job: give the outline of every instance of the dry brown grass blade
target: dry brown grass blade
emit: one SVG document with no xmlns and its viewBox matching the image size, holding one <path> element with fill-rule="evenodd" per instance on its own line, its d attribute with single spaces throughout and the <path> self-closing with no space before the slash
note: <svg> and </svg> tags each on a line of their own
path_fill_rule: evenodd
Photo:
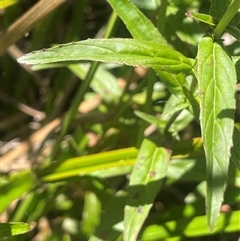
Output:
<svg viewBox="0 0 240 241">
<path fill-rule="evenodd" d="M 28 115 L 33 116 L 36 120 L 41 121 L 46 117 L 46 114 L 43 112 L 35 109 L 23 103 L 22 103 L 16 99 L 6 94 L 0 90 L 0 101 L 5 102 L 11 104 L 24 113 Z"/>
<path fill-rule="evenodd" d="M 35 25 L 39 22 L 46 16 L 60 5 L 66 1 L 67 0 L 41 0 L 31 8 L 18 19 L 9 27 L 5 33 L 0 39 L 0 55 L 2 55 L 9 47 L 15 43 L 20 39 L 28 32 L 33 29 Z"/>
<path fill-rule="evenodd" d="M 0 158 L 0 172 L 4 169 L 4 165 L 10 165 L 12 161 L 13 161 L 20 157 L 24 154 L 28 152 L 36 143 L 41 143 L 46 137 L 49 133 L 60 126 L 62 120 L 61 118 L 57 118 L 40 129 L 30 136 L 28 140 L 24 141 L 15 148 L 10 151 L 4 155 Z"/>
<path fill-rule="evenodd" d="M 59 118 L 61 117 L 55 119 L 31 135 L 27 140 L 23 141 L 17 146 L 9 151 L 7 153 L 0 157 L 0 173 L 8 172 L 11 171 L 11 164 L 20 158 L 25 154 L 26 154 L 37 144 L 42 143 L 49 134 L 60 127 L 62 122 L 63 117 Z M 108 120 L 113 116 L 115 115 L 117 110 L 112 110 L 112 111 L 105 113 L 92 112 L 84 114 L 79 114 L 75 122 L 77 122 L 74 124 L 85 123 L 102 123 Z M 28 162 L 31 160 L 27 160 Z"/>
</svg>

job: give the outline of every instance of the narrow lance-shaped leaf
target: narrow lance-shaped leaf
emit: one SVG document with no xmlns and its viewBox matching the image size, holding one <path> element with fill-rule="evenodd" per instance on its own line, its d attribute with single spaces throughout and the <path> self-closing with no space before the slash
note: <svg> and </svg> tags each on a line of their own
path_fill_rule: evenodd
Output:
<svg viewBox="0 0 240 241">
<path fill-rule="evenodd" d="M 207 196 L 206 201 L 208 225 L 211 231 L 215 227 L 223 199 L 224 191 L 227 178 L 228 168 L 230 156 L 230 150 L 232 146 L 232 140 L 234 124 L 233 117 L 234 117 L 235 103 L 236 74 L 234 66 L 231 60 L 219 44 L 213 42 L 212 38 L 208 37 L 204 37 L 200 42 L 197 59 L 198 59 L 198 73 L 199 86 L 200 108 L 200 121 L 207 164 Z"/>
<path fill-rule="evenodd" d="M 191 63 L 188 58 L 187 58 L 180 53 L 166 46 L 152 42 L 144 41 L 140 41 L 132 39 L 88 39 L 88 40 L 59 45 L 51 48 L 33 52 L 23 56 L 18 59 L 19 63 L 32 64 L 42 64 L 67 61 L 73 61 L 88 60 L 106 62 L 124 64 L 134 66 L 141 66 L 146 68 L 149 67 L 158 70 L 174 73 L 189 72 L 192 68 Z"/>
<path fill-rule="evenodd" d="M 211 3 L 210 11 L 210 15 L 217 19 L 220 19 L 226 10 L 229 4 L 229 1 L 222 1 L 216 0 L 212 0 Z"/>
<path fill-rule="evenodd" d="M 187 12 L 185 15 L 189 17 L 191 17 L 196 20 L 199 21 L 206 23 L 212 26 L 215 26 L 217 22 L 217 20 L 215 19 L 210 15 L 199 13 L 191 12 Z"/>
<path fill-rule="evenodd" d="M 235 125 L 233 136 L 233 146 L 231 150 L 231 159 L 232 161 L 238 169 L 240 172 L 240 147 L 239 149 L 240 145 L 240 123 L 239 123 Z"/>
<path fill-rule="evenodd" d="M 0 238 L 10 237 L 13 236 L 21 234 L 23 234 L 30 231 L 36 226 L 35 223 L 30 224 L 21 222 L 13 222 L 9 223 L 0 223 Z"/>
<path fill-rule="evenodd" d="M 139 152 L 135 166 L 131 175 L 128 191 L 128 196 L 127 201 L 124 212 L 124 227 L 123 240 L 126 241 L 132 240 L 131 241 L 137 240 L 137 237 L 142 225 L 146 218 L 153 204 L 155 197 L 159 190 L 161 185 L 162 179 L 166 174 L 167 165 L 170 158 L 170 153 L 164 148 L 159 148 L 153 143 L 149 140 L 145 139 L 142 144 Z"/>
<path fill-rule="evenodd" d="M 130 172 L 135 161 L 137 154 L 138 150 L 135 148 L 125 148 L 111 151 L 94 154 L 90 155 L 67 159 L 60 164 L 54 163 L 44 169 L 36 171 L 38 176 L 44 181 L 48 182 L 55 181 L 60 181 L 71 177 L 83 175 L 92 175 L 105 178 L 110 176 L 126 174 Z"/>
<path fill-rule="evenodd" d="M 159 43 L 164 45 L 168 45 L 166 41 L 155 26 L 153 24 L 137 7 L 133 5 L 131 1 L 127 0 L 108 0 L 108 1 L 114 10 L 117 14 L 122 20 L 134 39 L 150 41 Z"/>
<path fill-rule="evenodd" d="M 158 30 L 153 24 L 138 8 L 133 5 L 131 1 L 127 0 L 108 0 L 108 1 L 114 10 L 122 20 L 126 26 L 133 37 L 135 39 L 143 41 L 147 41 L 156 42 L 161 44 L 167 46 L 167 43 Z M 164 72 L 158 69 L 159 70 L 155 70 L 157 74 L 170 92 L 178 96 L 183 94 L 182 87 L 186 82 L 184 74 L 175 75 L 170 73 Z"/>
<path fill-rule="evenodd" d="M 170 238 L 175 237 L 184 236 L 188 240 L 194 239 L 197 237 L 201 237 L 206 236 L 213 235 L 217 233 L 224 233 L 239 232 L 239 219 L 240 211 L 235 211 L 231 213 L 222 213 L 219 218 L 217 226 L 216 232 L 212 233 L 206 228 L 205 220 L 205 216 L 185 217 L 182 213 L 182 218 L 171 221 L 166 222 L 163 224 L 156 222 L 156 224 L 150 225 L 144 230 L 139 240 L 139 241 L 154 240 L 174 240 Z M 191 212 L 193 212 L 193 208 L 191 208 Z M 214 240 L 214 236 L 213 238 L 208 240 Z M 184 210 L 188 209 L 186 206 Z M 180 239 L 173 239 L 178 240 Z"/>
<path fill-rule="evenodd" d="M 29 171 L 25 171 L 21 172 L 12 174 L 6 182 L 0 183 L 0 213 L 14 200 L 30 190 L 35 184 L 35 179 L 33 174 Z"/>
<path fill-rule="evenodd" d="M 189 17 L 191 17 L 196 20 L 199 21 L 203 22 L 210 25 L 211 26 L 216 26 L 218 22 L 215 18 L 210 15 L 203 14 L 201 13 L 187 12 L 185 15 Z M 240 41 L 240 30 L 236 27 L 234 25 L 230 25 L 230 24 L 226 27 L 225 31 L 232 35 L 236 40 Z"/>
<path fill-rule="evenodd" d="M 17 0 L 1 0 L 0 9 L 1 10 L 10 6 L 17 3 L 19 1 Z"/>
</svg>

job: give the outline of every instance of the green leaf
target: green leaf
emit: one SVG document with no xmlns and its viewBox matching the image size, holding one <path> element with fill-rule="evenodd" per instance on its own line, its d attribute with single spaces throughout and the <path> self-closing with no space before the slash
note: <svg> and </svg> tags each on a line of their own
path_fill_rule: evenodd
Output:
<svg viewBox="0 0 240 241">
<path fill-rule="evenodd" d="M 7 182 L 2 183 L 1 181 L 0 186 L 0 198 L 1 202 L 0 209 L 0 213 L 14 200 L 22 195 L 33 187 L 35 183 L 35 179 L 33 174 L 31 172 L 25 171 L 23 172 L 19 172 L 15 174 L 12 174 Z"/>
<path fill-rule="evenodd" d="M 106 101 L 108 102 L 112 101 L 117 102 L 119 99 L 122 93 L 122 91 L 118 84 L 117 85 L 116 77 L 115 77 L 108 71 L 107 71 L 100 65 L 97 69 L 95 74 L 91 82 L 90 87 L 97 93 Z M 86 75 L 89 70 L 89 65 L 81 64 L 72 64 L 67 66 L 75 75 L 82 79 L 85 79 Z"/>
<path fill-rule="evenodd" d="M 156 118 L 158 117 L 139 111 L 134 111 L 135 115 L 149 123 L 152 124 L 156 125 L 157 128 L 160 133 L 163 133 L 171 118 L 176 114 L 178 114 L 178 116 L 172 124 L 171 122 L 171 127 L 169 127 L 169 132 L 174 132 L 179 131 L 185 127 L 193 118 L 193 116 L 189 114 L 189 112 L 183 109 L 189 106 L 188 102 L 183 104 L 181 103 L 175 103 L 177 104 L 173 107 L 169 107 L 172 109 L 166 109 L 161 116 L 161 118 Z M 179 102 L 182 100 L 179 100 L 176 96 L 172 95 L 171 100 L 175 98 Z M 169 100 L 168 103 L 170 102 Z"/>
<path fill-rule="evenodd" d="M 28 193 L 24 197 L 18 205 L 17 208 L 12 216 L 12 220 L 20 220 L 24 222 L 28 222 L 32 220 L 37 220 L 46 213 L 46 210 L 50 210 L 50 208 L 56 207 L 56 205 L 54 202 L 55 196 L 54 192 L 56 188 L 55 189 L 54 184 L 52 184 L 52 185 L 45 189 L 40 191 L 34 192 L 34 190 Z M 46 208 L 46 202 L 47 204 L 48 202 L 47 209 Z"/>
<path fill-rule="evenodd" d="M 138 150 L 134 148 L 124 148 L 126 149 L 121 149 L 113 151 L 104 152 L 96 154 L 74 158 L 68 159 L 61 163 L 54 163 L 49 166 L 45 169 L 37 171 L 37 175 L 44 181 L 48 182 L 57 181 L 61 181 L 65 179 L 86 174 L 101 177 L 107 177 L 126 174 L 130 172 L 135 161 L 137 154 Z"/>
<path fill-rule="evenodd" d="M 0 5 L 0 10 L 11 6 L 12 5 L 17 3 L 19 1 L 17 0 L 1 0 Z"/>
<path fill-rule="evenodd" d="M 99 65 L 96 71 L 90 84 L 90 87 L 97 93 L 107 102 L 113 101 L 116 102 L 118 101 L 122 93 L 122 91 L 118 84 L 117 85 L 117 80 L 115 76 L 113 75 L 101 65 Z M 84 80 L 89 70 L 90 64 L 83 63 L 79 64 L 68 64 L 63 62 L 61 63 L 41 64 L 32 66 L 31 69 L 35 71 L 44 69 L 55 68 L 59 68 L 66 67 L 72 72 L 79 78 L 82 80 Z"/>
<path fill-rule="evenodd" d="M 236 40 L 240 42 L 240 32 L 239 28 L 236 27 L 231 25 L 228 25 L 226 29 L 227 32 L 233 36 Z"/>
<path fill-rule="evenodd" d="M 86 235 L 89 237 L 93 234 L 96 228 L 99 224 L 100 223 L 101 209 L 101 203 L 99 199 L 95 193 L 93 192 L 87 192 L 84 197 L 84 205 L 82 215 L 82 221 L 81 226 L 84 233 Z"/>
<path fill-rule="evenodd" d="M 64 235 L 63 233 L 62 241 L 71 241 L 72 240 L 70 235 L 65 233 Z"/>
<path fill-rule="evenodd" d="M 204 146 L 207 164 L 207 198 L 206 202 L 208 223 L 210 230 L 213 230 L 220 212 L 227 177 L 230 154 L 230 150 L 232 146 L 232 138 L 234 125 L 233 116 L 234 118 L 235 104 L 236 74 L 234 64 L 219 44 L 213 42 L 212 38 L 208 37 L 204 37 L 200 42 L 197 59 L 198 59 L 198 74 L 200 102 L 200 121 Z"/>
<path fill-rule="evenodd" d="M 173 237 L 184 236 L 188 238 L 200 237 L 222 232 L 226 233 L 237 232 L 239 231 L 239 219 L 240 211 L 236 211 L 226 214 L 222 213 L 218 221 L 215 232 L 213 233 L 208 230 L 205 224 L 205 216 L 200 216 L 180 219 L 163 223 L 151 225 L 146 228 L 138 241 L 148 241 L 165 239 L 169 237 Z"/>
<path fill-rule="evenodd" d="M 191 173 L 193 172 L 193 168 L 196 164 L 196 160 L 192 159 L 188 160 L 175 159 L 177 160 L 171 160 L 171 161 L 168 166 L 167 173 L 168 180 L 167 180 L 166 184 L 172 183 L 173 180 L 180 180 L 183 175 L 188 172 Z"/>
<path fill-rule="evenodd" d="M 127 174 L 131 172 L 132 168 L 135 163 L 138 151 L 137 149 L 133 148 L 126 148 L 122 149 L 84 156 L 68 159 L 60 163 L 53 163 L 44 169 L 40 170 L 36 170 L 37 176 L 46 182 L 50 182 L 61 181 L 74 177 L 78 176 L 89 175 L 104 178 Z M 185 159 L 186 155 L 192 152 L 196 154 L 201 148 L 202 143 L 200 138 L 197 138 L 190 141 L 183 141 L 175 145 L 173 150 L 174 154 L 173 158 Z M 205 171 L 202 161 L 198 162 L 201 166 L 201 174 L 198 169 L 191 175 L 199 180 L 203 180 L 198 176 L 202 177 L 202 171 Z M 170 166 L 175 163 L 171 162 Z M 195 179 L 190 179 L 191 180 L 197 180 Z"/>
<path fill-rule="evenodd" d="M 231 3 L 236 2 L 236 6 L 238 10 L 240 5 L 239 0 L 212 0 L 211 3 L 210 11 L 210 15 L 219 20 L 221 20 L 220 19 L 226 11 L 230 4 Z M 237 26 L 239 24 L 240 18 L 240 12 L 238 11 L 236 15 L 233 18 L 230 23 L 232 24 L 230 25 Z"/>
<path fill-rule="evenodd" d="M 219 20 L 222 17 L 226 10 L 229 5 L 230 0 L 212 0 L 211 3 L 210 11 L 209 14 L 213 17 Z"/>
<path fill-rule="evenodd" d="M 215 18 L 210 15 L 199 13 L 192 12 L 188 12 L 187 11 L 186 16 L 191 17 L 196 20 L 199 21 L 203 22 L 210 25 L 211 26 L 216 26 L 218 22 Z M 236 27 L 233 25 L 228 25 L 226 31 L 233 35 L 239 42 L 239 34 L 240 30 Z M 239 20 L 239 15 L 238 18 Z M 219 3 L 218 4 L 219 6 Z"/>
<path fill-rule="evenodd" d="M 190 113 L 194 115 L 195 118 L 198 122 L 199 118 L 199 115 L 200 111 L 199 107 L 198 98 L 195 97 L 193 93 L 183 86 L 183 88 L 182 88 L 185 95 L 188 101 L 189 105 L 190 105 L 188 109 Z"/>
<path fill-rule="evenodd" d="M 126 192 L 120 191 L 119 190 L 114 197 L 109 199 L 106 208 L 103 213 L 100 224 L 97 229 L 96 233 L 89 240 L 89 241 L 110 240 L 117 240 L 117 238 L 122 232 L 123 225 L 122 224 L 123 219 L 124 207 L 126 203 Z"/>
<path fill-rule="evenodd" d="M 154 41 L 163 45 L 167 45 L 165 40 L 149 19 L 147 19 L 142 12 L 133 5 L 130 1 L 126 0 L 116 1 L 118 0 L 108 0 L 111 5 L 118 15 L 122 20 L 130 32 L 134 39 L 145 41 Z M 177 75 L 173 75 L 169 73 L 161 71 L 154 69 L 161 80 L 166 86 L 170 92 L 176 95 L 183 95 L 182 89 L 182 85 L 184 85 L 186 81 L 184 75 L 182 74 Z"/>
<path fill-rule="evenodd" d="M 168 45 L 158 30 L 152 23 L 149 19 L 145 17 L 143 13 L 128 0 L 108 0 L 108 1 L 114 10 L 120 18 L 121 18 L 133 37 L 134 39 L 150 41 L 159 43 L 164 45 Z"/>
<path fill-rule="evenodd" d="M 183 87 L 186 83 L 186 76 L 183 74 L 182 73 L 177 75 L 175 74 L 171 74 L 166 72 L 160 71 L 156 71 L 156 72 L 160 79 L 166 86 L 169 91 L 173 94 L 179 97 L 180 98 L 182 98 L 183 94 Z"/>
<path fill-rule="evenodd" d="M 77 42 L 59 45 L 52 48 L 36 51 L 19 58 L 17 62 L 28 64 L 41 64 L 57 62 L 88 60 L 106 62 L 124 64 L 134 66 L 150 67 L 154 69 L 174 73 L 189 72 L 192 68 L 191 63 L 187 58 L 178 52 L 173 50 L 170 48 L 156 43 L 136 40 L 132 39 L 88 39 L 88 40 Z"/>
<path fill-rule="evenodd" d="M 170 159 L 170 153 L 164 148 L 159 148 L 149 140 L 145 139 L 142 144 L 138 154 L 137 161 L 131 174 L 129 186 L 128 190 L 128 194 L 127 201 L 124 212 L 124 227 L 123 240 L 126 241 L 130 240 L 132 241 L 136 240 L 139 232 L 143 223 L 147 216 L 153 204 L 154 199 L 160 188 L 162 182 L 162 178 L 165 177 L 168 162 Z"/>
<path fill-rule="evenodd" d="M 216 4 L 216 1 L 214 0 L 212 1 L 212 5 L 215 1 L 215 5 L 217 5 L 218 5 L 218 9 L 219 11 L 219 6 L 223 5 L 222 6 L 225 12 L 219 21 L 216 27 L 213 31 L 213 32 L 215 39 L 219 39 L 229 24 L 230 23 L 232 23 L 234 25 L 236 24 L 236 26 L 239 22 L 239 19 L 240 17 L 238 13 L 239 8 L 240 4 L 239 0 L 232 0 L 230 3 L 225 11 L 224 1 L 220 1 L 220 5 L 219 3 Z M 237 17 L 237 24 L 235 23 L 235 21 L 234 17 Z"/>
<path fill-rule="evenodd" d="M 211 26 L 216 26 L 218 22 L 215 18 L 210 15 L 199 13 L 192 12 L 188 12 L 187 11 L 186 16 L 191 17 L 196 20 L 199 21 L 203 22 L 210 25 Z M 232 36 L 236 38 L 236 40 L 240 41 L 240 31 L 236 26 L 232 25 L 228 25 L 226 29 L 226 31 L 232 35 Z M 239 15 L 238 18 L 239 20 Z"/>
<path fill-rule="evenodd" d="M 233 144 L 234 144 L 231 150 L 231 159 L 232 161 L 238 169 L 240 172 L 240 147 L 239 149 L 240 145 L 240 122 L 238 126 L 237 123 L 234 129 L 233 140 Z"/>
<path fill-rule="evenodd" d="M 134 114 L 143 120 L 151 124 L 157 125 L 156 126 L 161 133 L 162 128 L 163 129 L 167 122 L 166 120 L 162 120 L 158 118 L 157 117 L 140 111 L 136 110 L 135 112 L 134 110 Z"/>
<path fill-rule="evenodd" d="M 199 13 L 192 12 L 188 12 L 187 11 L 186 16 L 191 17 L 196 20 L 199 21 L 203 22 L 212 26 L 215 26 L 217 22 L 214 18 L 210 15 Z"/>
<path fill-rule="evenodd" d="M 0 238 L 9 237 L 25 233 L 31 231 L 35 225 L 26 223 L 20 222 L 11 222 L 9 223 L 0 223 Z"/>
<path fill-rule="evenodd" d="M 237 74 L 237 78 L 240 79 L 240 56 L 232 56 L 232 59 L 234 63 L 236 70 Z"/>
</svg>

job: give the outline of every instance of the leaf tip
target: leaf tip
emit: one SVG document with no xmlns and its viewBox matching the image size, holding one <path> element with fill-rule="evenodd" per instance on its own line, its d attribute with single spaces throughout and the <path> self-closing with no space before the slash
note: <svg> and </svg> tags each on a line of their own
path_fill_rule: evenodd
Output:
<svg viewBox="0 0 240 241">
<path fill-rule="evenodd" d="M 25 55 L 22 56 L 16 59 L 16 61 L 20 64 L 26 64 L 25 57 Z"/>
<path fill-rule="evenodd" d="M 187 13 L 186 11 L 185 16 L 190 17 L 192 17 L 192 12 L 190 11 L 188 12 Z"/>
</svg>

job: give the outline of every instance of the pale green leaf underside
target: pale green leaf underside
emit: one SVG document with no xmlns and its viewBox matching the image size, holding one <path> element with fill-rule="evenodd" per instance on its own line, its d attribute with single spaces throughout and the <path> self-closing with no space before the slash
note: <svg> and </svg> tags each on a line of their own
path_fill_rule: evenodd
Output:
<svg viewBox="0 0 240 241">
<path fill-rule="evenodd" d="M 207 198 L 206 202 L 207 210 L 207 216 L 209 228 L 212 230 L 216 224 L 222 203 L 227 176 L 230 156 L 230 150 L 232 146 L 232 139 L 234 124 L 233 118 L 235 107 L 235 100 L 234 96 L 236 83 L 236 74 L 234 66 L 229 57 L 218 43 L 213 43 L 212 37 L 204 37 L 199 44 L 198 59 L 198 77 L 199 83 L 200 111 L 200 121 L 207 164 Z"/>
<path fill-rule="evenodd" d="M 132 66 L 141 66 L 145 68 L 149 67 L 158 70 L 174 73 L 189 72 L 192 68 L 190 60 L 178 52 L 166 46 L 151 42 L 131 39 L 88 39 L 88 40 L 59 45 L 48 49 L 44 49 L 30 53 L 19 58 L 18 62 L 32 65 L 37 64 L 42 64 L 66 61 L 73 61 L 88 60 L 106 62 L 124 64 Z"/>
</svg>

